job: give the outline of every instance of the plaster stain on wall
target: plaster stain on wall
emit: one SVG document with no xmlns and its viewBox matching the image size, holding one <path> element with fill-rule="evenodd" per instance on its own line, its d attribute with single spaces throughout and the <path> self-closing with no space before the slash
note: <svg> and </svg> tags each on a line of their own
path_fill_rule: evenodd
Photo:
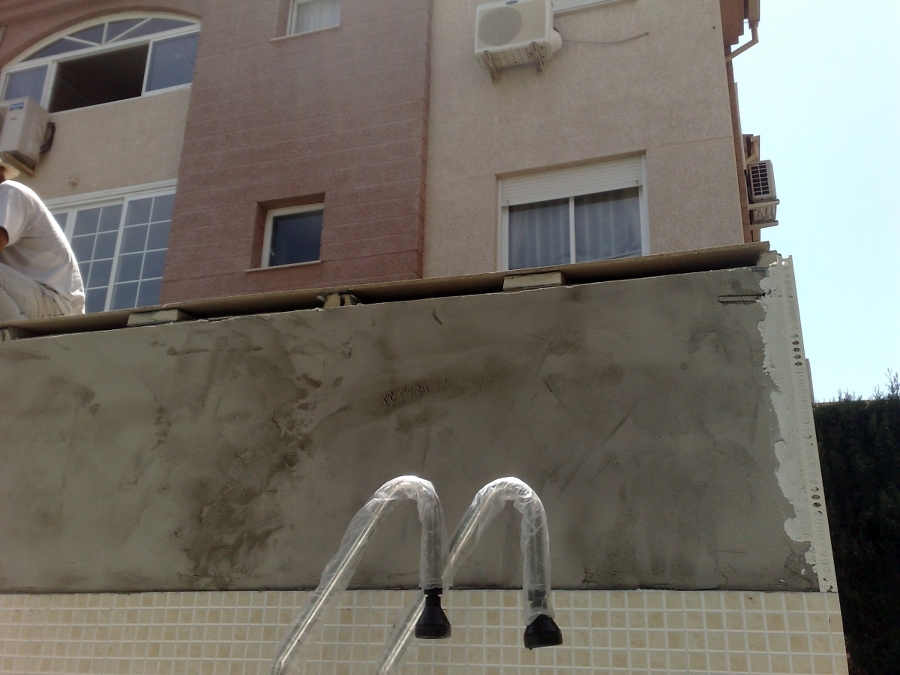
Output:
<svg viewBox="0 0 900 675">
<path fill-rule="evenodd" d="M 423 380 L 398 387 L 387 392 L 381 397 L 381 402 L 386 412 L 393 412 L 422 398 L 432 394 L 447 390 L 450 385 L 449 380 L 445 378 L 437 378 L 429 380 Z"/>
<path fill-rule="evenodd" d="M 267 453 L 260 448 L 256 450 L 246 449 L 233 453 L 241 470 L 231 472 L 221 480 L 201 479 L 194 484 L 192 498 L 196 506 L 195 521 L 173 533 L 174 537 L 183 538 L 185 529 L 194 530 L 189 546 L 183 550 L 191 562 L 192 578 L 199 587 L 218 588 L 228 587 L 235 578 L 252 578 L 256 567 L 263 559 L 271 537 L 285 526 L 281 513 L 277 509 L 265 506 L 266 496 L 278 493 L 276 482 L 299 463 L 299 454 L 294 449 Z"/>
</svg>

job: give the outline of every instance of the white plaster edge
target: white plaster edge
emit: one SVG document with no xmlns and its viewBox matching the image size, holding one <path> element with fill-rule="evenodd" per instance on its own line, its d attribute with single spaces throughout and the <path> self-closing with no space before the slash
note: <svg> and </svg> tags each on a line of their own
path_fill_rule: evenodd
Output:
<svg viewBox="0 0 900 675">
<path fill-rule="evenodd" d="M 764 369 L 771 379 L 775 387 L 771 397 L 779 428 L 774 448 L 779 464 L 776 474 L 780 488 L 794 509 L 795 515 L 785 521 L 785 532 L 793 541 L 811 543 L 805 558 L 817 576 L 820 592 L 837 592 L 837 586 L 812 409 L 812 398 L 808 362 L 805 356 L 792 261 L 778 256 L 777 261 L 768 266 L 766 277 L 759 283 L 764 295 L 760 300 L 765 310 L 765 318 L 758 324 L 764 346 Z"/>
</svg>

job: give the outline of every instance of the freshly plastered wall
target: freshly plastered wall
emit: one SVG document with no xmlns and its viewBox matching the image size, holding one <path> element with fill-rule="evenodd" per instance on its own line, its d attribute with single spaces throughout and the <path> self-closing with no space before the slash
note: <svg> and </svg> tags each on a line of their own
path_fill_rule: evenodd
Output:
<svg viewBox="0 0 900 675">
<path fill-rule="evenodd" d="M 0 371 L 8 385 L 0 388 L 0 463 L 0 588 L 9 592 L 313 588 L 353 514 L 379 485 L 397 475 L 412 473 L 434 481 L 452 529 L 479 487 L 500 476 L 517 475 L 538 491 L 548 512 L 554 587 L 567 589 L 652 588 L 802 591 L 835 589 L 814 438 L 803 424 L 810 411 L 806 375 L 789 262 L 769 266 L 663 276 L 522 291 L 298 311 L 0 342 Z M 353 582 L 372 589 L 417 585 L 419 524 L 411 503 L 385 522 Z M 517 520 L 510 508 L 485 533 L 485 543 L 456 576 L 461 586 L 513 588 L 522 582 Z"/>
<path fill-rule="evenodd" d="M 504 176 L 645 154 L 650 252 L 659 253 L 742 243 L 743 235 L 719 0 L 640 0 L 598 5 L 555 15 L 554 23 L 564 39 L 562 49 L 547 62 L 541 75 L 532 66 L 503 70 L 495 83 L 473 55 L 475 9 L 480 0 L 434 2 L 432 27 L 426 199 L 424 277 L 486 272 L 498 269 L 498 227 L 497 181 Z"/>
</svg>

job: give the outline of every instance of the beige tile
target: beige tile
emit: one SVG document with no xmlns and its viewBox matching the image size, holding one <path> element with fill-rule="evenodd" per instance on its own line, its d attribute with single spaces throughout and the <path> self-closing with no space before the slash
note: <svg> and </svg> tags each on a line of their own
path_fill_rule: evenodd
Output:
<svg viewBox="0 0 900 675">
<path fill-rule="evenodd" d="M 721 653 L 710 653 L 708 657 L 708 667 L 709 671 L 728 672 L 728 658 L 727 654 Z"/>
<path fill-rule="evenodd" d="M 706 648 L 713 651 L 726 651 L 726 637 L 724 632 L 708 632 L 706 635 Z"/>
<path fill-rule="evenodd" d="M 770 632 L 784 632 L 786 629 L 784 615 L 772 613 L 767 613 L 765 616 L 766 629 Z"/>
<path fill-rule="evenodd" d="M 687 663 L 688 661 L 686 652 L 669 652 L 669 660 L 670 672 L 677 671 L 685 671 L 687 668 Z"/>
<path fill-rule="evenodd" d="M 811 659 L 808 654 L 795 654 L 791 656 L 791 662 L 792 672 L 796 675 L 808 675 L 812 674 Z"/>
<path fill-rule="evenodd" d="M 648 667 L 648 654 L 646 650 L 630 651 L 630 657 L 632 672 L 638 672 Z"/>
<path fill-rule="evenodd" d="M 827 614 L 823 612 L 807 613 L 807 622 L 809 627 L 809 631 L 814 633 L 817 632 L 826 633 L 830 632 L 829 618 Z"/>
<path fill-rule="evenodd" d="M 706 613 L 705 618 L 705 622 L 707 630 L 721 630 L 725 627 L 723 615 L 717 612 L 712 612 L 710 613 Z"/>
<path fill-rule="evenodd" d="M 589 668 L 591 665 L 591 652 L 586 649 L 575 649 L 573 655 L 572 665 L 578 668 Z"/>
<path fill-rule="evenodd" d="M 785 653 L 788 652 L 788 640 L 786 635 L 781 631 L 776 632 L 769 632 L 768 637 L 769 649 L 773 652 Z"/>
<path fill-rule="evenodd" d="M 751 653 L 748 658 L 749 667 L 751 673 L 770 673 L 769 662 L 769 658 L 767 654 Z"/>
<path fill-rule="evenodd" d="M 790 632 L 807 632 L 806 613 L 789 612 L 787 615 L 787 627 Z"/>
<path fill-rule="evenodd" d="M 661 631 L 650 631 L 648 634 L 648 647 L 652 649 L 665 649 L 667 644 L 666 633 L 660 630 Z"/>
<path fill-rule="evenodd" d="M 686 635 L 687 647 L 690 650 L 706 650 L 705 641 L 705 634 L 701 631 L 688 631 Z"/>
<path fill-rule="evenodd" d="M 805 603 L 805 593 L 788 593 L 783 595 L 786 610 L 802 612 L 806 610 Z"/>
<path fill-rule="evenodd" d="M 609 614 L 609 626 L 612 628 L 624 628 L 627 626 L 628 616 L 626 612 L 622 611 L 611 611 Z"/>
<path fill-rule="evenodd" d="M 688 661 L 691 669 L 698 670 L 704 670 L 708 668 L 707 655 L 706 653 L 697 651 L 690 651 L 688 654 Z"/>
<path fill-rule="evenodd" d="M 626 648 L 629 646 L 628 641 L 628 635 L 627 631 L 621 630 L 610 631 L 610 646 L 613 648 Z"/>
<path fill-rule="evenodd" d="M 730 654 L 728 660 L 729 672 L 736 673 L 749 672 L 749 662 L 746 654 Z"/>
<path fill-rule="evenodd" d="M 788 638 L 789 647 L 792 654 L 809 654 L 809 637 L 805 634 L 791 634 Z"/>
<path fill-rule="evenodd" d="M 693 593 L 689 592 L 680 594 L 682 599 L 684 608 L 691 610 L 702 610 L 703 606 L 702 593 Z"/>
<path fill-rule="evenodd" d="M 747 631 L 761 631 L 765 629 L 765 619 L 763 614 L 756 612 L 746 612 L 743 617 L 745 627 Z"/>
<path fill-rule="evenodd" d="M 765 634 L 759 633 L 749 633 L 747 636 L 747 647 L 750 652 L 768 652 L 768 647 Z"/>
<path fill-rule="evenodd" d="M 700 612 L 691 611 L 685 613 L 685 625 L 690 630 L 704 630 L 707 624 L 705 615 Z M 719 622 L 721 628 L 721 619 Z"/>
<path fill-rule="evenodd" d="M 665 670 L 667 667 L 667 654 L 663 651 L 650 651 L 648 661 L 650 670 Z"/>
<path fill-rule="evenodd" d="M 668 646 L 670 650 L 680 650 L 685 649 L 686 643 L 685 633 L 670 631 L 667 635 Z"/>
</svg>

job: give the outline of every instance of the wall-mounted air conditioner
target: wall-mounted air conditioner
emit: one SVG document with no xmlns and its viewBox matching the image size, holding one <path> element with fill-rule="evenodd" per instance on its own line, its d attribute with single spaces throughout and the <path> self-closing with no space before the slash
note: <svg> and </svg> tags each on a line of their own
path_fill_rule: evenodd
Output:
<svg viewBox="0 0 900 675">
<path fill-rule="evenodd" d="M 768 160 L 749 163 L 747 170 L 749 204 L 751 227 L 758 228 L 773 226 L 778 224 L 776 218 L 776 208 L 780 202 L 777 198 L 776 194 L 772 162 Z"/>
<path fill-rule="evenodd" d="M 518 65 L 533 63 L 541 70 L 544 64 L 562 45 L 561 37 L 553 27 L 553 10 L 551 0 L 506 0 L 481 5 L 476 8 L 475 39 L 475 55 L 483 66 L 488 69 L 495 79 L 499 69 Z"/>
<path fill-rule="evenodd" d="M 9 162 L 32 176 L 41 156 L 41 149 L 45 142 L 48 123 L 48 112 L 32 99 L 27 97 L 4 101 L 0 106 L 2 125 L 0 129 L 0 154 Z"/>
</svg>

